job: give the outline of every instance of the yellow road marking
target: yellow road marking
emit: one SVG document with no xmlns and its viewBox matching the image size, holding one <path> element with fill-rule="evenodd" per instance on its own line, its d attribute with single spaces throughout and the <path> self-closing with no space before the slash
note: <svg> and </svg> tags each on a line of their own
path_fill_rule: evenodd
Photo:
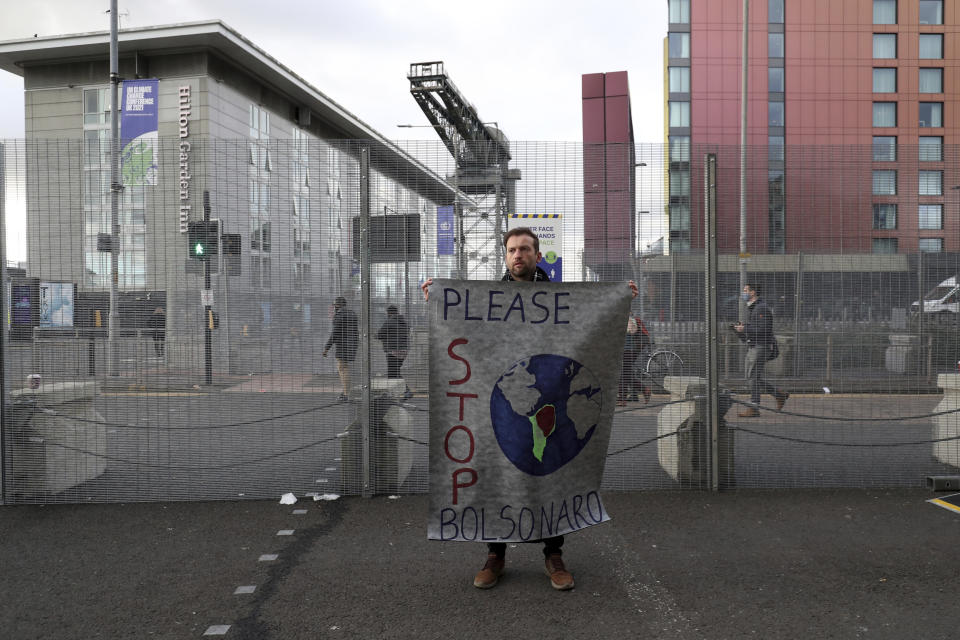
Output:
<svg viewBox="0 0 960 640">
<path fill-rule="evenodd" d="M 955 512 L 960 513 L 960 506 L 959 506 L 938 498 L 934 498 L 927 501 L 941 507 Z M 953 496 L 946 496 L 949 497 L 955 497 Z M 956 495 L 960 495 L 960 494 L 953 494 Z"/>
</svg>

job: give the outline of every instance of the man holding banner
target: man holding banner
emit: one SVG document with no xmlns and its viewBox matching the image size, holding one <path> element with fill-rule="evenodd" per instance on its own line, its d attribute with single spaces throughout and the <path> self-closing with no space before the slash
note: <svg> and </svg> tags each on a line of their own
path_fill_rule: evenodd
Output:
<svg viewBox="0 0 960 640">
<path fill-rule="evenodd" d="M 572 590 L 575 582 L 562 561 L 563 535 L 610 519 L 598 494 L 616 399 L 620 355 L 631 298 L 619 283 L 551 283 L 537 263 L 541 257 L 536 234 L 528 228 L 514 228 L 504 236 L 508 270 L 500 283 L 429 279 L 421 286 L 428 302 L 432 284 L 438 289 L 431 308 L 430 475 L 431 494 L 428 533 L 430 539 L 487 542 L 487 562 L 474 579 L 474 587 L 495 587 L 504 569 L 507 542 L 543 542 L 546 571 L 555 590 Z M 632 295 L 637 296 L 636 284 L 629 282 Z"/>
</svg>

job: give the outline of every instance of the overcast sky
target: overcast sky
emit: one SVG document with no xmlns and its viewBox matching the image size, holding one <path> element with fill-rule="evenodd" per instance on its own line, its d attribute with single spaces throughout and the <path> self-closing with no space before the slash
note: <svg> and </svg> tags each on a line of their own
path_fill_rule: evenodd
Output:
<svg viewBox="0 0 960 640">
<path fill-rule="evenodd" d="M 627 70 L 629 77 L 636 142 L 660 143 L 663 139 L 663 41 L 667 28 L 667 0 L 487 0 L 481 3 L 452 0 L 254 0 L 120 0 L 121 28 L 169 24 L 215 19 L 221 20 L 389 139 L 436 140 L 427 128 L 397 128 L 397 124 L 425 124 L 427 120 L 409 93 L 408 66 L 413 62 L 444 60 L 447 72 L 484 121 L 495 121 L 512 141 L 581 142 L 581 74 Z M 0 41 L 109 30 L 109 0 L 4 0 Z M 24 137 L 22 78 L 0 70 L 0 139 Z"/>
<path fill-rule="evenodd" d="M 121 27 L 139 27 L 219 18 L 390 139 L 429 139 L 424 130 L 396 128 L 397 123 L 426 123 L 425 118 L 409 93 L 408 63 L 443 59 L 451 77 L 484 120 L 496 120 L 510 139 L 517 141 L 581 141 L 581 74 L 625 70 L 629 73 L 636 141 L 662 142 L 662 42 L 666 32 L 667 0 L 487 0 L 481 3 L 450 0 L 274 0 L 120 0 Z M 11 10 L 15 0 L 5 0 L 0 40 L 109 30 L 108 0 L 29 0 L 22 11 Z M 21 78 L 0 71 L 0 138 L 23 137 L 23 102 Z"/>
</svg>

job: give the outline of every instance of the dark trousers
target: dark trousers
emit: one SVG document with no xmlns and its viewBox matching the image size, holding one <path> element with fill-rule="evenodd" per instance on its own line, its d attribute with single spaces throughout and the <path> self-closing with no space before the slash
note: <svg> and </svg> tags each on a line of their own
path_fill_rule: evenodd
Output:
<svg viewBox="0 0 960 640">
<path fill-rule="evenodd" d="M 401 378 L 400 370 L 403 363 L 404 359 L 386 353 L 387 369 L 387 378 Z"/>
<path fill-rule="evenodd" d="M 544 542 L 543 552 L 545 557 L 554 554 L 562 554 L 562 548 L 564 541 L 564 536 L 559 536 L 531 541 L 529 542 Z M 506 543 L 488 543 L 489 552 L 493 553 L 502 558 L 505 556 L 506 547 Z"/>
</svg>

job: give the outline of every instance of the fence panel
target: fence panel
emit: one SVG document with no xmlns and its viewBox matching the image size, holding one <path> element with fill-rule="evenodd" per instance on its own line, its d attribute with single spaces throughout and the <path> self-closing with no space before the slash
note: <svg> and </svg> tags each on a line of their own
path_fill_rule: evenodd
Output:
<svg viewBox="0 0 960 640">
<path fill-rule="evenodd" d="M 719 312 L 721 385 L 734 394 L 726 419 L 730 487 L 910 486 L 932 475 L 955 475 L 960 455 L 951 395 L 960 356 L 957 298 L 948 281 L 960 271 L 958 207 L 950 188 L 958 154 L 945 147 L 937 163 L 905 147 L 892 177 L 874 161 L 871 149 L 843 147 L 749 150 L 746 276 L 770 307 L 781 355 L 766 365 L 766 379 L 790 395 L 782 410 L 764 394 L 759 417 L 739 417 L 752 400 L 744 366 L 747 348 L 727 326 L 740 317 L 739 148 L 615 144 L 602 149 L 577 143 L 513 142 L 507 172 L 491 174 L 456 164 L 441 142 L 330 141 L 274 138 L 236 140 L 158 140 L 156 184 L 126 184 L 119 195 L 114 235 L 107 149 L 102 139 L 9 141 L 4 144 L 5 222 L 24 226 L 6 253 L 22 258 L 23 270 L 7 268 L 8 332 L 3 361 L 8 395 L 2 432 L 4 502 L 59 502 L 273 498 L 287 492 L 312 495 L 427 492 L 428 321 L 419 286 L 426 277 L 499 278 L 504 268 L 499 236 L 510 224 L 560 230 L 547 266 L 567 281 L 635 279 L 641 291 L 632 310 L 653 337 L 654 349 L 675 353 L 685 377 L 705 376 L 702 156 L 718 156 Z M 696 420 L 667 390 L 687 390 L 658 377 L 632 379 L 652 352 L 641 351 L 609 365 L 625 371 L 603 486 L 617 490 L 705 487 L 706 446 Z M 192 258 L 190 224 L 203 221 L 205 193 L 218 247 L 208 261 Z M 108 245 L 113 236 L 119 241 L 116 268 Z M 913 305 L 926 295 L 926 314 Z"/>
</svg>

